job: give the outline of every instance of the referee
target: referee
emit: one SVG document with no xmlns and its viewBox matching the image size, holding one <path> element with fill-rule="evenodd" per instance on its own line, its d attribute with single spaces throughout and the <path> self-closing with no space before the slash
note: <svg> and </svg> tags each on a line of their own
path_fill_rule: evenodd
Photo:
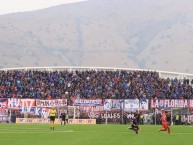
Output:
<svg viewBox="0 0 193 145">
<path fill-rule="evenodd" d="M 55 118 L 57 111 L 56 113 L 56 108 L 55 107 L 51 109 L 50 112 L 50 129 L 53 130 L 54 130 L 54 126 Z"/>
</svg>

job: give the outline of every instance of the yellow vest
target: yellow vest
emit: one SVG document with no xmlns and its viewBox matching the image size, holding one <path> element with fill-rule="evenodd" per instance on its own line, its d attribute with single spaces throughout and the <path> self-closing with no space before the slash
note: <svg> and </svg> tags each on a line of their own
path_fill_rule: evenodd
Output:
<svg viewBox="0 0 193 145">
<path fill-rule="evenodd" d="M 51 109 L 50 112 L 50 116 L 56 116 L 56 110 L 55 109 Z"/>
<path fill-rule="evenodd" d="M 179 120 L 179 115 L 176 115 L 176 120 Z"/>
</svg>

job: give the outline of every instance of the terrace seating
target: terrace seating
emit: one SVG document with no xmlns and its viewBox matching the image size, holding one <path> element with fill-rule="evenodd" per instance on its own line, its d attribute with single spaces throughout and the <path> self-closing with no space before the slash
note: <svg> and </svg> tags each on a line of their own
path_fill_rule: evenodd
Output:
<svg viewBox="0 0 193 145">
<path fill-rule="evenodd" d="M 47 71 L 30 70 L 26 71 L 18 70 L 13 71 L 0 71 L 0 98 L 28 98 L 47 99 L 64 98 L 68 98 L 69 100 L 73 97 L 94 99 L 98 98 L 107 99 L 136 99 L 134 98 L 142 99 L 140 98 L 148 99 L 155 98 L 160 99 L 164 98 L 171 99 L 193 99 L 193 80 L 183 79 L 185 80 L 171 79 L 170 78 L 166 79 L 160 78 L 157 72 L 143 71 L 136 71 L 132 72 L 122 71 L 97 71 L 93 70 L 79 71 L 70 71 L 66 70 L 62 71 L 55 71 L 51 72 Z"/>
</svg>

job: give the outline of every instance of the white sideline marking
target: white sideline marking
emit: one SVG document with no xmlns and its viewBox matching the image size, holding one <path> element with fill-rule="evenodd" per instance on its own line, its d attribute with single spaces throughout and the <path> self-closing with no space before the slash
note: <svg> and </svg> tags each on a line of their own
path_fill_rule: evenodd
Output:
<svg viewBox="0 0 193 145">
<path fill-rule="evenodd" d="M 52 131 L 55 132 L 75 132 L 73 130 L 61 131 L 63 130 L 59 131 Z"/>
</svg>

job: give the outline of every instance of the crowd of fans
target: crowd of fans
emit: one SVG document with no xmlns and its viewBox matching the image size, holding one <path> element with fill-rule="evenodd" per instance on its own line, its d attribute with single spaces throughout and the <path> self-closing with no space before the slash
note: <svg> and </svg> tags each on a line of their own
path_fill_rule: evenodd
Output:
<svg viewBox="0 0 193 145">
<path fill-rule="evenodd" d="M 98 98 L 117 99 L 133 99 L 137 98 L 142 99 L 149 99 L 153 98 L 164 99 L 164 98 L 171 99 L 193 99 L 193 80 L 183 79 L 185 80 L 171 79 L 166 79 L 160 78 L 157 72 L 143 71 L 136 71 L 132 72 L 124 71 L 104 71 L 100 70 L 72 71 L 65 70 L 61 71 L 46 71 L 30 70 L 26 71 L 20 70 L 16 70 L 12 71 L 0 71 L 0 98 L 27 98 L 44 99 L 65 98 L 69 98 L 73 97 L 94 99 Z"/>
</svg>

